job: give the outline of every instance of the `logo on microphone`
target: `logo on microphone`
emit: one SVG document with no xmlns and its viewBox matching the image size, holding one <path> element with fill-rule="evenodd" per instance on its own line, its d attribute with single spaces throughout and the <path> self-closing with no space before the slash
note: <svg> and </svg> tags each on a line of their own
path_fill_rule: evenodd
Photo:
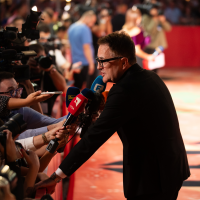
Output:
<svg viewBox="0 0 200 200">
<path fill-rule="evenodd" d="M 103 91 L 104 87 L 103 85 L 97 84 L 96 84 L 94 88 L 95 93 L 96 92 L 97 92 L 101 93 L 99 92 Z"/>
<path fill-rule="evenodd" d="M 81 101 L 81 99 L 77 97 L 76 98 L 74 102 L 76 104 L 76 108 L 78 106 Z"/>
<path fill-rule="evenodd" d="M 68 95 L 68 101 L 72 101 L 73 99 L 76 95 Z"/>
</svg>

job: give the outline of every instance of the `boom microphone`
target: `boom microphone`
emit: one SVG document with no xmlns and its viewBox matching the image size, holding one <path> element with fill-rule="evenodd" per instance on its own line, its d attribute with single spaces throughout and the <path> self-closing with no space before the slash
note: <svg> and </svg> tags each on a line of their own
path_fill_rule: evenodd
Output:
<svg viewBox="0 0 200 200">
<path fill-rule="evenodd" d="M 63 125 L 65 128 L 68 125 L 72 124 L 72 120 L 80 114 L 84 109 L 88 101 L 88 99 L 84 96 L 82 94 L 78 94 L 71 102 L 68 107 L 69 114 L 68 115 L 66 120 Z M 60 139 L 56 138 L 52 140 L 51 140 L 48 145 L 46 149 L 48 151 L 51 153 L 54 153 L 57 148 L 59 144 L 58 141 Z"/>
</svg>

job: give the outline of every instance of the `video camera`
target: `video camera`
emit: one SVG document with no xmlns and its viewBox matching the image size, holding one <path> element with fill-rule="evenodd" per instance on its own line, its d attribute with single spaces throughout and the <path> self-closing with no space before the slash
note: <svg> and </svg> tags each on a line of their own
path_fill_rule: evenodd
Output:
<svg viewBox="0 0 200 200">
<path fill-rule="evenodd" d="M 15 74 L 15 77 L 16 81 L 20 82 L 21 81 L 30 79 L 30 75 L 29 66 L 25 65 L 29 56 L 37 56 L 36 52 L 34 51 L 29 51 L 29 47 L 21 46 L 27 38 L 28 39 L 32 40 L 39 39 L 39 31 L 35 29 L 39 21 L 39 17 L 41 14 L 41 12 L 35 12 L 31 10 L 30 11 L 30 15 L 28 15 L 26 21 L 22 26 L 22 33 L 18 32 L 18 28 L 14 27 L 6 27 L 6 29 L 1 30 L 0 33 L 0 71 L 5 71 L 10 72 Z M 14 61 L 15 61 L 21 60 L 23 65 L 16 65 Z"/>
<path fill-rule="evenodd" d="M 142 15 L 145 14 L 150 15 L 150 11 L 153 7 L 154 8 L 158 9 L 158 15 L 163 15 L 163 10 L 161 9 L 162 3 L 159 2 L 151 3 L 151 0 L 147 0 L 144 4 L 136 4 L 135 6 L 141 11 Z"/>
</svg>

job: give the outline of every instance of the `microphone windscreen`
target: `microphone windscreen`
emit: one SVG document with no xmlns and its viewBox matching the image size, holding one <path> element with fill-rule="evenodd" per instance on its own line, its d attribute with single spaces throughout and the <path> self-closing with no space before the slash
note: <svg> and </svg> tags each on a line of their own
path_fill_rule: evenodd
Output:
<svg viewBox="0 0 200 200">
<path fill-rule="evenodd" d="M 86 88 L 82 90 L 81 93 L 83 96 L 84 96 L 90 101 L 93 99 L 94 95 L 93 91 L 87 88 Z"/>
<path fill-rule="evenodd" d="M 94 81 L 91 87 L 91 90 L 95 93 L 100 93 L 104 91 L 105 91 L 106 86 L 106 82 L 105 84 L 102 79 L 104 78 L 100 75 L 94 80 Z"/>
<path fill-rule="evenodd" d="M 80 93 L 80 92 L 79 88 L 75 87 L 69 87 L 66 94 L 66 105 L 67 109 L 70 103 L 74 98 L 75 97 Z"/>
<path fill-rule="evenodd" d="M 69 105 L 68 110 L 74 117 L 78 116 L 81 112 L 83 112 L 84 109 L 88 101 L 88 99 L 84 96 L 82 94 L 78 94 L 71 102 Z"/>
</svg>

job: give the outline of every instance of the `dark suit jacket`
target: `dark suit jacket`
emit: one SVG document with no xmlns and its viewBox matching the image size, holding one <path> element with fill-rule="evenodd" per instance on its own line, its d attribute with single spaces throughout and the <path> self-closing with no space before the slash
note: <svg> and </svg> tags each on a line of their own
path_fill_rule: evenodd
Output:
<svg viewBox="0 0 200 200">
<path fill-rule="evenodd" d="M 93 126 L 88 130 L 84 136 L 63 161 L 59 168 L 68 176 L 76 170 L 107 140 L 111 137 L 113 133 L 117 132 L 123 144 L 123 171 L 124 191 L 125 197 L 129 198 L 134 196 L 159 192 L 166 192 L 171 189 L 181 186 L 182 182 L 189 177 L 190 173 L 185 149 L 179 127 L 176 111 L 170 94 L 166 86 L 156 73 L 150 71 L 144 70 L 137 63 L 128 69 L 122 77 L 110 90 L 105 107 L 101 115 Z"/>
</svg>

